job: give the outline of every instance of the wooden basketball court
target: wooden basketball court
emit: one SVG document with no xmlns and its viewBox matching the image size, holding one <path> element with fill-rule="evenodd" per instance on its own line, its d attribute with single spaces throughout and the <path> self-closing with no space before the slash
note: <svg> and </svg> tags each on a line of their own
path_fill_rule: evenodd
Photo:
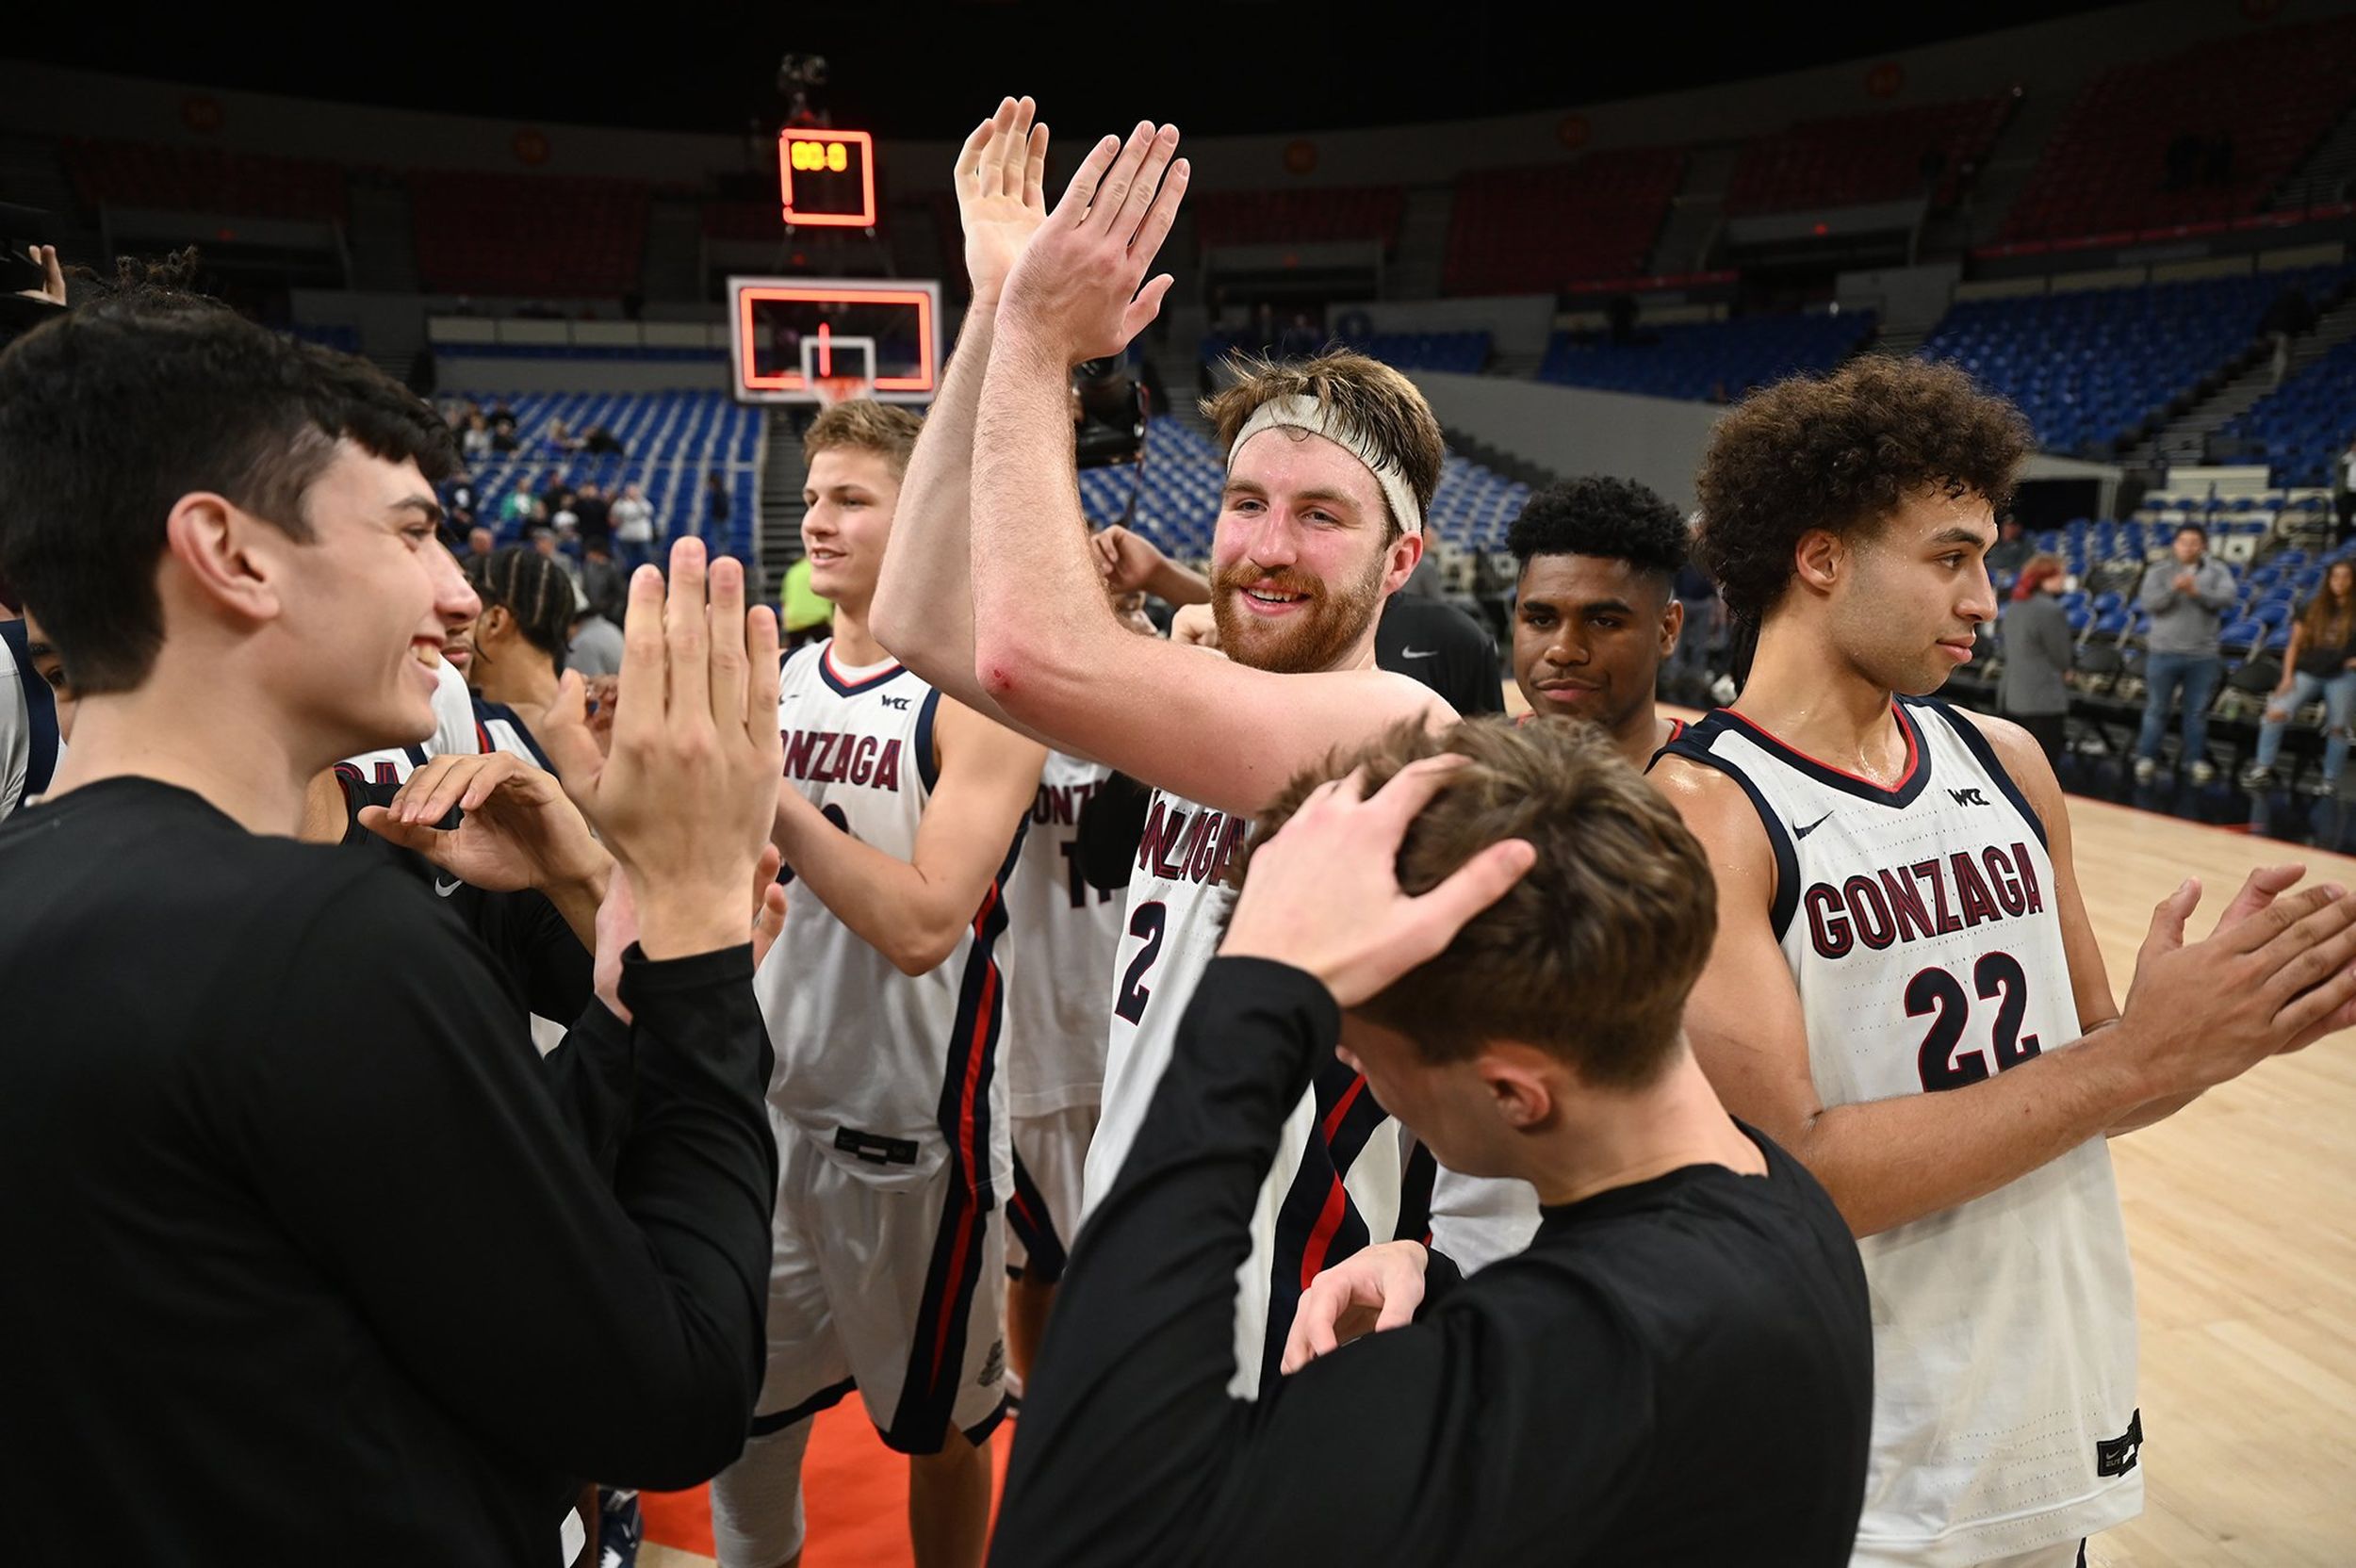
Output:
<svg viewBox="0 0 2356 1568">
<path fill-rule="evenodd" d="M 2138 1286 L 2147 1509 L 2139 1520 L 2098 1539 L 2088 1560 L 2107 1568 L 2346 1568 L 2356 1561 L 2356 1035 L 2342 1035 L 2215 1091 L 2173 1119 L 2113 1144 Z M 2251 866 L 2304 858 L 2313 880 L 2335 880 L 2356 892 L 2356 861 L 2094 801 L 2071 801 L 2080 886 L 2122 1002 L 2153 906 L 2188 874 L 2201 878 L 2205 893 L 2191 934 L 2202 936 Z M 889 1509 L 884 1523 L 906 1554 L 898 1461 L 877 1446 L 861 1462 L 845 1432 L 838 1462 L 891 1467 L 867 1493 Z M 872 1542 L 831 1546 L 813 1505 L 808 1564 L 874 1563 Z M 687 1551 L 647 1551 L 646 1568 L 689 1568 L 711 1560 Z"/>
</svg>

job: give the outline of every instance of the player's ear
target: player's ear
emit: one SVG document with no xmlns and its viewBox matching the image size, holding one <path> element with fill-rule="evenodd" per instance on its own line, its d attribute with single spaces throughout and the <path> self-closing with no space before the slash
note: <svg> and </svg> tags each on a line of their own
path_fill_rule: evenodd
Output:
<svg viewBox="0 0 2356 1568">
<path fill-rule="evenodd" d="M 1413 573 L 1424 553 L 1425 542 L 1422 533 L 1403 532 L 1387 547 L 1383 593 L 1386 596 L 1399 589 Z"/>
<path fill-rule="evenodd" d="M 1840 536 L 1826 530 L 1808 530 L 1801 535 L 1794 547 L 1795 573 L 1803 582 L 1820 592 L 1828 592 L 1839 582 L 1846 564 L 1847 549 Z"/>
<path fill-rule="evenodd" d="M 181 497 L 167 516 L 166 553 L 184 580 L 203 599 L 222 611 L 255 621 L 270 620 L 278 612 L 280 585 L 271 567 L 283 546 L 296 543 L 286 531 L 246 513 L 218 493 L 197 492 Z"/>
<path fill-rule="evenodd" d="M 1483 1049 L 1473 1063 L 1499 1119 L 1513 1132 L 1535 1132 L 1551 1124 L 1556 1116 L 1555 1090 L 1546 1053 L 1514 1042 L 1497 1042 Z"/>
<path fill-rule="evenodd" d="M 1684 603 L 1672 593 L 1668 597 L 1661 621 L 1660 652 L 1661 658 L 1666 659 L 1673 653 L 1681 634 L 1685 615 Z"/>
</svg>

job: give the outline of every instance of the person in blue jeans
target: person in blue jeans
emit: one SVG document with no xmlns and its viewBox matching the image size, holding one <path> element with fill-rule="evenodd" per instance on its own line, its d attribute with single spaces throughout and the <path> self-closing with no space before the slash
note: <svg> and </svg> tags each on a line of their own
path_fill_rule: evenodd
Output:
<svg viewBox="0 0 2356 1568">
<path fill-rule="evenodd" d="M 2172 707 L 2181 691 L 2184 714 L 2184 759 L 2193 784 L 2207 784 L 2216 773 L 2206 755 L 2207 710 L 2223 670 L 2217 637 L 2222 617 L 2233 605 L 2238 591 L 2229 567 L 2206 555 L 2207 534 L 2201 526 L 2188 522 L 2180 528 L 2171 545 L 2172 559 L 2157 562 L 2147 570 L 2137 597 L 2149 617 L 2146 708 L 2135 762 L 2135 781 L 2148 784 L 2158 772 L 2161 743 Z"/>
<path fill-rule="evenodd" d="M 2342 776 L 2349 750 L 2351 712 L 2356 712 L 2356 564 L 2342 560 L 2330 565 L 2321 591 L 2306 605 L 2293 627 L 2281 682 L 2269 698 L 2253 764 L 2243 776 L 2246 787 L 2264 792 L 2275 783 L 2274 765 L 2292 717 L 2320 693 L 2326 700 L 2326 744 L 2322 773 L 2323 792 L 2331 792 Z"/>
</svg>

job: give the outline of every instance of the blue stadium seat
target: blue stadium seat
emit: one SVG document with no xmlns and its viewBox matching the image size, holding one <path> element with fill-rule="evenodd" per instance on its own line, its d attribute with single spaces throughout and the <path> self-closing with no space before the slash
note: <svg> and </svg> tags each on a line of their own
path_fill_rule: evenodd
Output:
<svg viewBox="0 0 2356 1568">
<path fill-rule="evenodd" d="M 1553 334 L 1537 374 L 1541 381 L 1689 400 L 1734 400 L 1755 387 L 1795 373 L 1820 373 L 1839 366 L 1874 332 L 1875 314 L 1868 311 L 1838 314 L 1741 317 L 1726 320 L 1639 327 L 1636 341 L 1622 344 L 1587 340 L 1564 331 Z"/>
</svg>

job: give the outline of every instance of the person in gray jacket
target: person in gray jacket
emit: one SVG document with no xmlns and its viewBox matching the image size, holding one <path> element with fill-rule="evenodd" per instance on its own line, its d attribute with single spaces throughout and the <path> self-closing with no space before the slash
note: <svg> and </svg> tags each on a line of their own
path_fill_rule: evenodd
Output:
<svg viewBox="0 0 2356 1568">
<path fill-rule="evenodd" d="M 2038 742 L 2049 761 L 2058 766 L 2064 749 L 2069 698 L 2065 678 L 2072 661 L 2072 636 L 2065 612 L 2056 596 L 2066 583 L 2062 561 L 2051 554 L 2037 554 L 2022 566 L 2009 603 L 2001 613 L 2000 631 L 2004 661 L 1999 686 L 1999 704 L 2004 716 L 2021 725 Z"/>
<path fill-rule="evenodd" d="M 2203 527 L 2188 522 L 2179 528 L 2172 544 L 2172 559 L 2155 563 L 2146 571 L 2137 598 L 2151 619 L 2148 641 L 2146 706 L 2134 771 L 2137 783 L 2149 782 L 2158 771 L 2161 743 L 2171 708 L 2181 689 L 2184 713 L 2184 758 L 2194 784 L 2207 784 L 2216 773 L 2205 753 L 2207 709 L 2222 672 L 2218 635 L 2221 618 L 2234 604 L 2238 589 L 2228 566 L 2206 556 L 2207 535 Z"/>
</svg>

